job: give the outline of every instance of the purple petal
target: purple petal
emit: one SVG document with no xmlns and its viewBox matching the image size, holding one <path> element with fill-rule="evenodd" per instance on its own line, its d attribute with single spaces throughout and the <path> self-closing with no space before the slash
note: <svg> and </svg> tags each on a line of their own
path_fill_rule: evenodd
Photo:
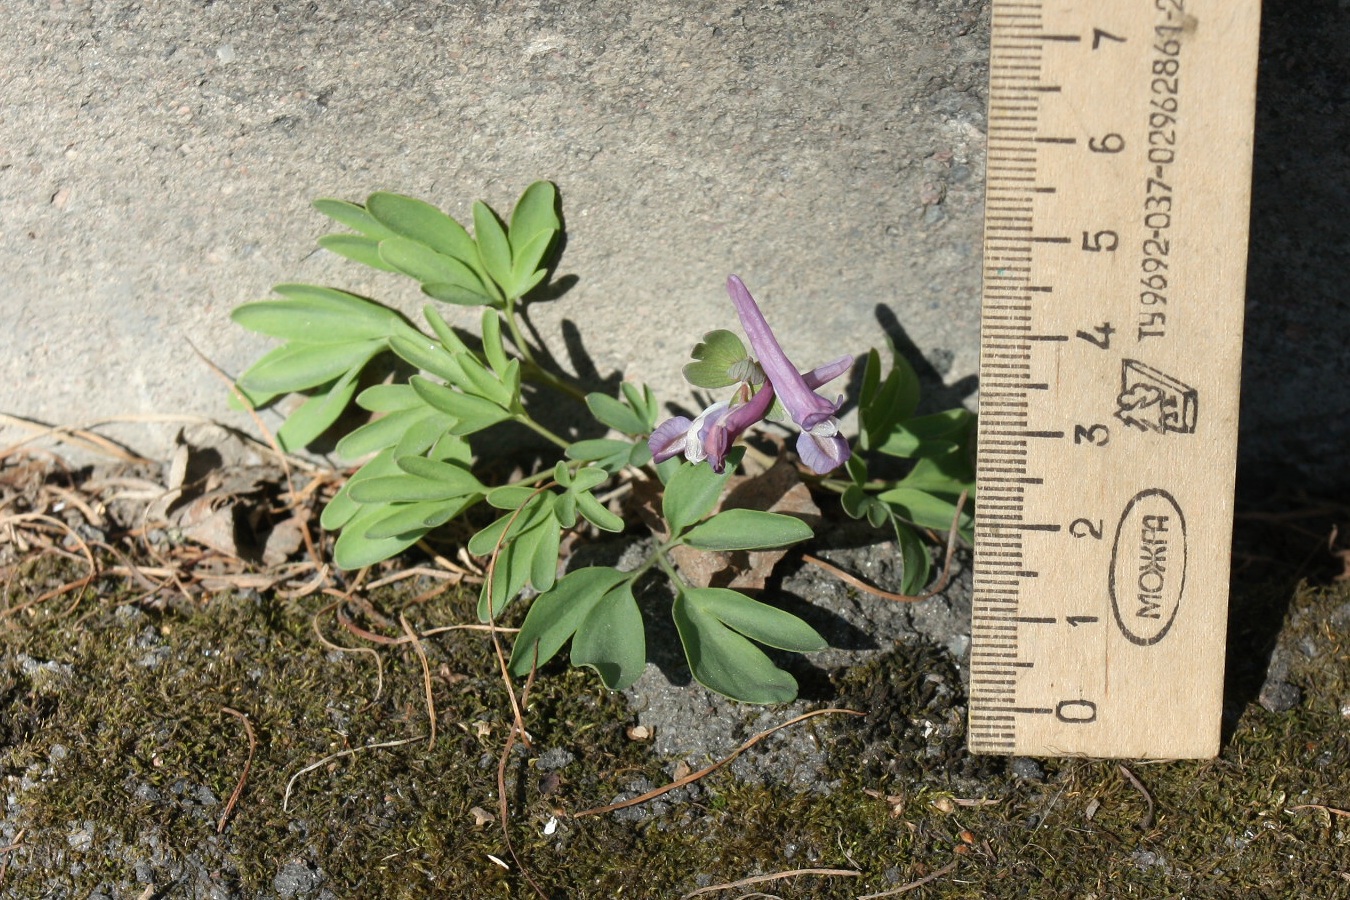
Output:
<svg viewBox="0 0 1350 900">
<path fill-rule="evenodd" d="M 816 389 L 848 372 L 854 365 L 856 361 L 855 356 L 847 355 L 823 365 L 803 375 L 803 379 L 809 388 Z"/>
<path fill-rule="evenodd" d="M 804 464 L 816 474 L 823 475 L 831 472 L 849 459 L 851 452 L 848 442 L 840 435 L 818 436 L 804 430 L 798 437 L 797 446 L 798 454 Z"/>
<path fill-rule="evenodd" d="M 808 430 L 832 416 L 836 410 L 836 405 L 814 393 L 782 349 L 755 301 L 739 277 L 732 275 L 728 279 L 728 291 L 747 336 L 760 364 L 795 423 Z M 839 360 L 829 366 L 839 365 Z"/>
<path fill-rule="evenodd" d="M 767 384 L 749 400 L 730 409 L 721 417 L 705 426 L 698 438 L 702 444 L 708 460 L 714 471 L 721 473 L 725 467 L 725 457 L 732 444 L 745 430 L 765 417 L 773 404 L 774 392 L 771 384 Z"/>
<path fill-rule="evenodd" d="M 660 463 L 684 452 L 692 424 L 691 420 L 683 416 L 676 416 L 663 423 L 652 432 L 648 442 L 654 461 Z"/>
</svg>

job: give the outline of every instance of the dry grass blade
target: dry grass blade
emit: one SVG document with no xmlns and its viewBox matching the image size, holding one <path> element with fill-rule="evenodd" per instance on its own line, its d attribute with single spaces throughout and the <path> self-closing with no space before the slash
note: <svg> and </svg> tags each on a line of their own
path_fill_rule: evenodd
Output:
<svg viewBox="0 0 1350 900">
<path fill-rule="evenodd" d="M 26 513 L 10 516 L 0 521 L 0 527 L 17 525 L 27 522 L 39 522 L 56 528 L 67 533 L 76 544 L 84 561 L 89 566 L 89 573 L 82 578 L 64 584 L 33 599 L 12 607 L 0 611 L 0 620 L 32 607 L 37 606 L 53 598 L 74 590 L 79 590 L 90 584 L 99 574 L 98 566 L 88 542 L 74 529 L 59 519 L 40 513 Z M 58 548 L 51 546 L 51 551 L 69 555 Z"/>
<path fill-rule="evenodd" d="M 954 861 L 922 878 L 893 889 L 877 893 L 859 896 L 856 900 L 877 900 L 881 898 L 896 896 L 912 891 L 950 873 L 957 867 L 959 860 Z"/>
<path fill-rule="evenodd" d="M 758 876 L 754 876 L 732 882 L 704 887 L 683 895 L 682 900 L 714 892 L 791 878 L 804 875 L 810 875 L 840 877 L 859 877 L 862 873 L 855 870 L 812 868 L 793 870 Z"/>
<path fill-rule="evenodd" d="M 960 517 L 968 496 L 967 491 L 962 491 L 958 499 L 954 516 L 949 530 L 942 572 L 937 582 L 927 591 L 919 595 L 906 595 L 887 591 L 868 584 L 855 576 L 832 564 L 808 554 L 803 554 L 804 560 L 834 575 L 852 586 L 872 595 L 897 602 L 915 603 L 925 601 L 939 594 L 946 589 L 951 577 L 951 567 L 959 531 Z"/>
<path fill-rule="evenodd" d="M 232 708 L 226 707 L 221 707 L 222 712 L 233 716 L 241 720 L 245 728 L 249 744 L 249 752 L 243 770 L 237 783 L 228 800 L 217 826 L 217 833 L 223 833 L 228 820 L 234 809 L 241 795 L 249 776 L 257 745 L 256 735 L 247 715 Z"/>
<path fill-rule="evenodd" d="M 429 721 L 429 735 L 428 750 L 434 749 L 436 737 L 436 713 L 433 696 L 431 676 L 428 661 L 420 640 L 407 621 L 406 617 L 400 612 L 399 621 L 413 647 L 422 668 L 425 697 Z"/>
<path fill-rule="evenodd" d="M 587 816 L 598 815 L 641 804 L 678 788 L 699 780 L 727 765 L 749 749 L 776 732 L 817 716 L 829 714 L 844 714 L 862 717 L 867 714 L 854 710 L 839 708 L 825 708 L 804 713 L 765 731 L 759 733 L 741 745 L 729 755 L 710 765 L 664 786 L 627 800 L 570 814 L 570 818 L 576 819 Z"/>
<path fill-rule="evenodd" d="M 1342 809 L 1321 804 L 1302 804 L 1290 807 L 1288 811 L 1296 811 L 1310 809 L 1319 811 L 1329 816 L 1344 817 L 1350 817 L 1350 810 Z"/>
<path fill-rule="evenodd" d="M 377 702 L 382 694 L 384 680 L 382 659 L 376 649 L 365 647 L 349 647 L 338 644 L 328 639 L 322 632 L 319 625 L 319 617 L 330 611 L 339 607 L 343 600 L 339 599 L 316 611 L 311 620 L 311 626 L 317 638 L 322 644 L 330 649 L 340 653 L 359 653 L 368 654 L 373 657 L 377 667 L 377 692 L 371 703 Z"/>
<path fill-rule="evenodd" d="M 1139 828 L 1144 831 L 1151 829 L 1155 820 L 1153 799 L 1140 780 L 1124 765 L 1118 765 L 1118 770 L 1142 795 L 1146 802 L 1146 813 L 1139 823 Z"/>
<path fill-rule="evenodd" d="M 325 757 L 303 768 L 297 772 L 288 780 L 283 797 L 283 812 L 288 812 L 289 799 L 295 782 L 302 776 L 313 770 L 339 758 L 356 754 L 367 750 L 394 747 L 416 742 L 422 740 L 423 736 L 419 735 L 411 738 L 365 745 L 340 751 Z"/>
</svg>

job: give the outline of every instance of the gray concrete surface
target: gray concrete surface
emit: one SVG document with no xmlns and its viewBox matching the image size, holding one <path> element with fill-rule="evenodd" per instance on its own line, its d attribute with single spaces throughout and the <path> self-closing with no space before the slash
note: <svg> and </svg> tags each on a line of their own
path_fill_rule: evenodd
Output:
<svg viewBox="0 0 1350 900">
<path fill-rule="evenodd" d="M 319 195 L 359 199 L 380 188 L 427 197 L 461 218 L 480 196 L 502 210 L 535 177 L 559 185 L 570 238 L 560 270 L 581 280 L 537 319 L 546 336 L 571 319 L 599 372 L 650 381 L 670 400 L 685 397 L 678 373 L 691 342 L 706 329 L 735 324 L 722 287 L 727 272 L 739 272 L 764 303 L 791 352 L 807 362 L 877 345 L 898 320 L 946 405 L 968 395 L 976 365 L 988 8 L 982 0 L 570 3 L 530 0 L 460 2 L 89 2 L 85 0 L 10 0 L 0 39 L 0 341 L 0 411 L 54 424 L 81 424 L 117 414 L 199 414 L 247 424 L 225 409 L 223 386 L 187 345 L 236 374 L 267 345 L 228 322 L 229 309 L 288 279 L 341 285 L 418 309 L 423 301 L 411 287 L 314 250 L 327 225 L 307 204 Z M 1321 486 L 1350 483 L 1339 457 L 1350 419 L 1343 365 L 1347 304 L 1341 283 L 1347 255 L 1347 12 L 1337 0 L 1312 0 L 1293 9 L 1272 1 L 1264 23 L 1242 455 L 1256 475 L 1290 471 Z M 150 455 L 163 454 L 175 427 L 141 422 L 110 431 Z M 25 432 L 0 430 L 0 447 Z"/>
</svg>

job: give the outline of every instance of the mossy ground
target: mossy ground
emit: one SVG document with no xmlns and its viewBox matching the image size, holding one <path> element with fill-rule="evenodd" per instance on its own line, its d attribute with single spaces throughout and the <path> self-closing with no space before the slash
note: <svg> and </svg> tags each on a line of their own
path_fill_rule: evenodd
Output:
<svg viewBox="0 0 1350 900">
<path fill-rule="evenodd" d="M 1242 699 L 1220 758 L 1210 762 L 1128 763 L 1153 805 L 1114 761 L 1053 760 L 1032 771 L 964 754 L 960 696 L 944 699 L 923 676 L 934 669 L 956 684 L 943 653 L 911 643 L 838 680 L 835 704 L 867 710 L 869 718 L 821 717 L 806 725 L 833 751 L 834 786 L 829 795 L 742 781 L 724 770 L 665 800 L 659 811 L 561 819 L 555 834 L 543 834 L 550 816 L 607 803 L 641 783 L 667 783 L 672 765 L 626 733 L 634 715 L 590 673 L 552 665 L 536 679 L 526 716 L 534 748 L 516 752 L 509 768 L 511 831 L 521 861 L 550 898 L 677 897 L 705 885 L 798 868 L 854 870 L 860 876 L 800 876 L 713 895 L 848 898 L 892 889 L 956 862 L 955 868 L 907 897 L 1350 897 L 1350 746 L 1350 588 L 1301 588 L 1288 599 L 1282 644 L 1295 648 L 1285 679 L 1303 691 L 1300 705 L 1275 714 L 1252 702 L 1239 665 L 1229 693 Z M 6 782 L 4 897 L 534 897 L 494 823 L 476 824 L 476 810 L 497 813 L 496 767 L 509 720 L 509 703 L 483 632 L 448 631 L 425 640 L 438 720 L 436 744 L 429 746 L 421 664 L 409 644 L 381 648 L 385 689 L 377 701 L 375 665 L 369 654 L 337 654 L 316 639 L 310 620 L 329 599 L 223 594 L 195 606 L 155 612 L 136 605 L 133 586 L 107 582 L 73 602 L 71 594 L 4 619 L 0 637 L 0 763 Z M 453 593 L 413 605 L 410 591 L 379 594 L 376 607 L 420 630 L 473 621 L 472 600 Z M 243 723 L 224 707 L 247 714 L 259 741 L 246 786 L 222 833 L 216 827 L 250 753 Z M 20 566 L 2 606 L 11 610 L 50 578 L 41 564 Z M 297 778 L 285 810 L 286 784 L 303 768 L 341 750 L 418 737 L 417 741 L 345 755 Z M 359 644 L 327 617 L 324 632 L 344 644 Z M 916 728 L 938 723 L 938 740 L 917 740 Z"/>
</svg>

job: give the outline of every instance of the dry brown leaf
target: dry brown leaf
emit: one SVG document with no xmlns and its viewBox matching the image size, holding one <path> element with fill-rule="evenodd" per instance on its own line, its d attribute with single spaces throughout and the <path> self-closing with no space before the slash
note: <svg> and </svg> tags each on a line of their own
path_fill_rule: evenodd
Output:
<svg viewBox="0 0 1350 900">
<path fill-rule="evenodd" d="M 796 467 L 781 457 L 768 469 L 758 474 L 731 477 L 715 511 L 735 508 L 763 510 L 794 516 L 804 521 L 814 529 L 821 523 L 821 512 L 798 476 Z M 689 584 L 696 587 L 723 587 L 741 590 L 762 590 L 776 565 L 787 553 L 787 548 L 752 551 L 708 552 L 680 545 L 672 550 L 672 556 Z"/>
</svg>

